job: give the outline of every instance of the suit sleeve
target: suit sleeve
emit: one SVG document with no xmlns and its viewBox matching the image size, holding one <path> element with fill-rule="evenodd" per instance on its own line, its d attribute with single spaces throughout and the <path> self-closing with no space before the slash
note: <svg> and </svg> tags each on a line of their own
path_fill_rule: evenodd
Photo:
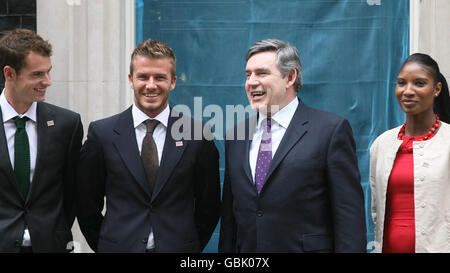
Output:
<svg viewBox="0 0 450 273">
<path fill-rule="evenodd" d="M 200 152 L 196 162 L 195 179 L 195 217 L 196 225 L 200 240 L 201 249 L 203 249 L 209 241 L 220 216 L 220 184 L 219 161 L 219 153 L 213 141 L 203 140 Z"/>
<path fill-rule="evenodd" d="M 102 148 L 97 135 L 95 124 L 91 123 L 89 127 L 87 139 L 81 149 L 78 167 L 77 178 L 77 188 L 76 192 L 77 206 L 77 217 L 80 228 L 90 247 L 97 252 L 97 247 L 101 224 L 103 220 L 102 210 L 104 206 L 105 186 L 105 173 Z"/>
<path fill-rule="evenodd" d="M 63 179 L 64 183 L 64 202 L 63 204 L 68 225 L 70 225 L 68 228 L 70 229 L 74 221 L 76 215 L 75 194 L 76 181 L 75 177 L 76 177 L 77 166 L 83 135 L 83 128 L 80 116 L 77 115 L 70 138 L 70 144 L 68 148 L 66 160 L 66 165 L 64 171 L 64 175 Z"/>
<path fill-rule="evenodd" d="M 355 144 L 351 127 L 347 120 L 342 120 L 335 128 L 332 134 L 327 153 L 327 176 L 329 185 L 331 204 L 333 216 L 335 249 L 336 252 L 366 252 L 366 232 L 365 215 L 364 194 L 361 186 Z"/>
<path fill-rule="evenodd" d="M 228 164 L 228 152 L 226 152 L 227 157 L 226 155 L 225 171 L 223 188 L 222 199 L 222 215 L 220 231 L 219 246 L 219 253 L 232 253 L 236 252 L 236 225 L 233 213 L 233 197 L 231 189 L 231 185 L 229 177 Z"/>
</svg>

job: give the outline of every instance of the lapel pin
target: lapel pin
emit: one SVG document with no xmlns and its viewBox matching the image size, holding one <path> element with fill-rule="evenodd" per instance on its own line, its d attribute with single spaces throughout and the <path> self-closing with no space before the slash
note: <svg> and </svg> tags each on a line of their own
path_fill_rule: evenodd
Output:
<svg viewBox="0 0 450 273">
<path fill-rule="evenodd" d="M 177 141 L 176 143 L 176 147 L 180 147 L 183 146 L 183 142 L 181 141 Z"/>
<path fill-rule="evenodd" d="M 47 126 L 54 126 L 54 121 L 53 120 L 49 120 L 48 122 L 47 120 Z"/>
</svg>

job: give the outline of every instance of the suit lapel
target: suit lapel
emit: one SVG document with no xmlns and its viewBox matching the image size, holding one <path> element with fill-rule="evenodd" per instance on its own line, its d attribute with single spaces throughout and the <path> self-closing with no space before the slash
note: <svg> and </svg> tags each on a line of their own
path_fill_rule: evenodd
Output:
<svg viewBox="0 0 450 273">
<path fill-rule="evenodd" d="M 20 194 L 18 189 L 16 180 L 13 169 L 11 165 L 11 163 L 6 137 L 3 120 L 1 108 L 0 111 L 0 156 L 0 168 L 6 173 L 9 178 L 8 180 L 12 183 L 13 183 L 15 188 L 16 188 L 18 193 Z"/>
<path fill-rule="evenodd" d="M 307 132 L 308 125 L 309 121 L 308 116 L 308 108 L 304 105 L 299 98 L 299 104 L 289 125 L 274 156 L 266 177 L 263 189 L 270 177 L 274 171 L 292 148 Z"/>
<path fill-rule="evenodd" d="M 259 114 L 251 116 L 249 119 L 247 119 L 245 124 L 245 128 L 240 128 L 244 130 L 245 130 L 245 138 L 243 150 L 244 152 L 244 158 L 243 156 L 244 161 L 242 165 L 243 166 L 249 182 L 255 190 L 256 193 L 256 189 L 254 186 L 253 178 L 251 172 L 250 164 L 249 159 L 250 147 L 256 128 Z"/>
<path fill-rule="evenodd" d="M 190 118 L 184 117 L 185 116 L 177 117 L 171 112 L 174 110 L 171 110 L 168 123 L 162 157 L 160 161 L 160 165 L 152 198 L 152 202 L 162 189 L 172 173 L 175 171 L 175 168 L 181 158 L 183 153 L 185 149 L 190 142 L 186 140 L 176 140 L 173 138 L 171 133 L 172 127 L 176 121 L 185 121 L 181 124 L 185 124 L 189 123 L 191 126 L 191 131 L 194 131 L 193 125 Z M 191 138 L 195 135 L 192 133 Z"/>
<path fill-rule="evenodd" d="M 247 119 L 238 123 L 231 129 L 226 131 L 226 142 L 229 142 L 233 143 L 233 151 L 236 151 L 236 157 L 229 160 L 233 160 L 233 165 L 236 164 L 244 169 L 244 173 L 246 174 L 248 183 L 254 187 L 253 179 L 250 166 L 249 157 L 250 148 L 254 133 L 256 129 L 256 125 L 258 117 L 258 114 L 256 114 L 251 116 Z M 227 158 L 231 151 L 227 150 L 230 145 L 226 144 L 226 150 Z"/>
<path fill-rule="evenodd" d="M 47 121 L 53 121 L 54 117 L 53 112 L 46 105 L 42 103 L 38 103 L 37 106 L 37 152 L 35 169 L 27 200 L 29 200 L 33 192 L 33 190 L 37 185 L 39 178 L 43 173 L 42 169 L 47 157 L 50 142 L 58 140 L 53 140 L 53 126 L 58 126 L 58 123 L 51 126 L 47 126 Z"/>
<path fill-rule="evenodd" d="M 132 114 L 131 108 L 130 106 L 127 110 L 120 114 L 120 115 L 114 129 L 115 133 L 117 133 L 117 137 L 113 144 L 117 150 L 123 161 L 125 165 L 143 190 L 147 194 L 150 196 L 150 189 L 145 174 L 142 163 L 137 144 L 135 131 Z"/>
<path fill-rule="evenodd" d="M 249 159 L 249 155 L 251 140 L 247 138 L 244 143 L 244 146 L 242 150 L 246 152 L 244 152 L 244 157 L 242 157 L 244 161 L 242 165 L 247 176 L 249 182 L 253 185 L 254 185 L 252 176 L 251 171 Z"/>
</svg>

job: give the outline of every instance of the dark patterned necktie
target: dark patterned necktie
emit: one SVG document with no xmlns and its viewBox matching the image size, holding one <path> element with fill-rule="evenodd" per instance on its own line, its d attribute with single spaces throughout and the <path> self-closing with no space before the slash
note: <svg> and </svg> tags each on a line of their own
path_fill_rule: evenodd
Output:
<svg viewBox="0 0 450 273">
<path fill-rule="evenodd" d="M 271 119 L 269 118 L 264 120 L 263 120 L 262 124 L 263 130 L 262 138 L 258 154 L 255 172 L 255 184 L 258 194 L 259 194 L 262 188 L 272 160 L 272 153 L 271 130 Z"/>
<path fill-rule="evenodd" d="M 18 187 L 25 200 L 29 192 L 30 181 L 30 158 L 29 141 L 25 126 L 28 119 L 27 117 L 19 118 L 17 115 L 14 119 L 17 129 L 15 133 L 14 154 L 14 171 L 18 183 Z"/>
<path fill-rule="evenodd" d="M 159 166 L 157 146 L 153 138 L 153 132 L 155 128 L 160 122 L 157 120 L 146 120 L 145 122 L 147 129 L 146 135 L 143 140 L 142 145 L 141 157 L 148 182 L 150 186 L 150 193 L 152 193 L 155 185 L 157 174 Z"/>
</svg>

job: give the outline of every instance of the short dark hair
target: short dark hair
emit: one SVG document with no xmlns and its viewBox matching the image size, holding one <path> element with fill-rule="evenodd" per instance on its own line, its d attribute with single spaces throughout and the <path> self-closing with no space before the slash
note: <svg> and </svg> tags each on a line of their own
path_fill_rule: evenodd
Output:
<svg viewBox="0 0 450 273">
<path fill-rule="evenodd" d="M 134 50 L 131 56 L 130 69 L 130 74 L 133 75 L 133 62 L 136 56 L 141 56 L 146 57 L 152 59 L 164 58 L 168 58 L 172 65 L 172 77 L 176 76 L 176 57 L 172 49 L 166 43 L 156 40 L 151 39 L 147 39 L 140 43 Z"/>
<path fill-rule="evenodd" d="M 25 60 L 30 52 L 34 52 L 40 55 L 45 56 L 52 56 L 52 48 L 51 44 L 33 31 L 26 29 L 16 29 L 5 34 L 0 40 L 0 67 L 3 71 L 4 66 L 10 66 L 15 69 L 16 73 L 18 74 L 25 64 Z"/>
<path fill-rule="evenodd" d="M 297 92 L 301 89 L 303 84 L 302 73 L 302 67 L 299 55 L 297 49 L 293 46 L 283 41 L 275 39 L 267 39 L 256 42 L 248 51 L 246 57 L 247 62 L 253 55 L 257 53 L 271 51 L 276 52 L 277 55 L 276 64 L 280 71 L 284 78 L 293 68 L 297 71 L 297 77 L 294 86 L 295 91 Z"/>
<path fill-rule="evenodd" d="M 403 64 L 401 70 L 407 63 L 417 63 L 423 66 L 425 70 L 429 72 L 433 79 L 435 85 L 441 81 L 442 87 L 441 91 L 438 96 L 434 101 L 434 112 L 439 115 L 440 119 L 441 120 L 447 123 L 450 123 L 450 97 L 449 90 L 447 82 L 445 78 L 441 73 L 438 65 L 436 61 L 430 56 L 426 54 L 420 53 L 414 53 L 407 58 Z"/>
</svg>

